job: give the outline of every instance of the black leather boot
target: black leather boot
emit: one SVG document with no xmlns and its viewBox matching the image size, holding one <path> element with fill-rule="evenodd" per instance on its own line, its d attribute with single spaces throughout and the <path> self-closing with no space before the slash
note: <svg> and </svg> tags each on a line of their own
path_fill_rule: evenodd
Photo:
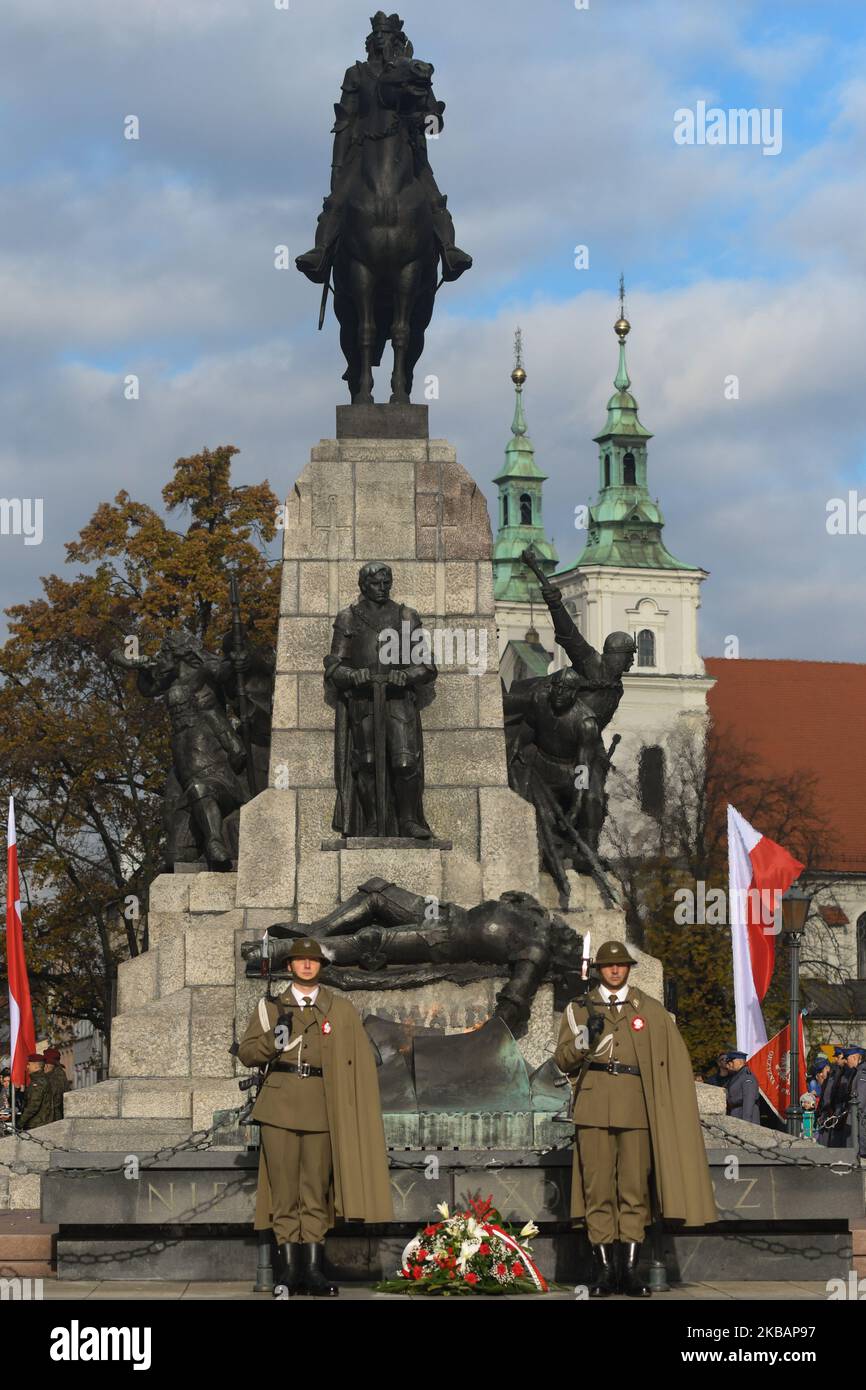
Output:
<svg viewBox="0 0 866 1390">
<path fill-rule="evenodd" d="M 301 1244 L 297 1242 L 285 1242 L 279 1246 L 279 1254 L 281 1267 L 279 1278 L 274 1291 L 276 1296 L 281 1287 L 286 1288 L 289 1298 L 303 1291 L 302 1250 Z"/>
<path fill-rule="evenodd" d="M 615 1263 L 615 1244 L 603 1244 L 593 1247 L 596 1263 L 596 1268 L 593 1281 L 590 1287 L 589 1294 L 590 1298 L 600 1298 L 609 1296 L 617 1292 L 617 1279 Z"/>
<path fill-rule="evenodd" d="M 638 1274 L 637 1266 L 641 1245 L 637 1242 L 624 1242 L 623 1247 L 624 1259 L 622 1277 L 622 1292 L 630 1297 L 651 1297 L 651 1289 L 643 1283 Z"/>
<path fill-rule="evenodd" d="M 324 1254 L 324 1242 L 305 1243 L 304 1249 L 307 1253 L 307 1269 L 305 1281 L 306 1292 L 315 1297 L 333 1297 L 338 1296 L 339 1292 L 337 1285 L 328 1281 L 323 1274 Z"/>
</svg>

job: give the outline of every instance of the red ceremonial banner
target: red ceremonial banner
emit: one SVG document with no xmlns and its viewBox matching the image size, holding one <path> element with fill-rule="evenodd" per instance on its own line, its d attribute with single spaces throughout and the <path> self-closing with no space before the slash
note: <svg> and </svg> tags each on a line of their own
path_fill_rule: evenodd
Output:
<svg viewBox="0 0 866 1390">
<path fill-rule="evenodd" d="M 781 1121 L 785 1119 L 785 1112 L 790 1104 L 790 1024 L 786 1026 L 748 1059 L 748 1066 L 757 1081 L 761 1094 Z M 801 1013 L 799 1020 L 799 1088 L 796 1101 L 807 1087 L 803 1018 Z"/>
</svg>

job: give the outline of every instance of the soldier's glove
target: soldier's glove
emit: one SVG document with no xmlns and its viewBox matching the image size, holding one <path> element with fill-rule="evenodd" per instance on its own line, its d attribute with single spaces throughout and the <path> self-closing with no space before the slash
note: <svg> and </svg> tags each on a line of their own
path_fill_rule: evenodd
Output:
<svg viewBox="0 0 866 1390">
<path fill-rule="evenodd" d="M 292 1032 L 292 1015 L 287 1013 L 279 1016 L 274 1024 L 275 1040 L 278 1052 L 286 1049 Z"/>
<path fill-rule="evenodd" d="M 594 1014 L 589 1017 L 587 1028 L 590 1046 L 594 1045 L 602 1033 L 604 1028 L 604 1017 Z"/>
</svg>

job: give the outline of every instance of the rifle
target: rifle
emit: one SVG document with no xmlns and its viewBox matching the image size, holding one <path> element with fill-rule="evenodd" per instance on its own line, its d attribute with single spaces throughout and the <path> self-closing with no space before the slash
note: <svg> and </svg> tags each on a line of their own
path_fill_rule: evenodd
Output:
<svg viewBox="0 0 866 1390">
<path fill-rule="evenodd" d="M 240 1079 L 238 1085 L 240 1092 L 246 1092 L 254 1089 L 254 1093 L 247 1101 L 238 1115 L 237 1123 L 239 1127 L 247 1123 L 268 1073 L 269 1063 L 255 1068 L 252 1075 Z M 266 928 L 262 940 L 262 956 L 260 966 L 260 974 L 267 979 L 267 998 L 271 999 L 271 949 L 269 932 Z M 233 1058 L 237 1056 L 239 1046 L 236 1034 L 235 1020 L 233 1020 L 234 1039 L 229 1051 Z"/>
<path fill-rule="evenodd" d="M 258 791 L 256 770 L 253 759 L 249 708 L 243 674 L 235 665 L 241 735 L 246 755 L 248 779 L 251 793 L 254 797 Z M 244 652 L 243 629 L 240 613 L 239 589 L 237 572 L 233 571 L 230 575 L 229 585 L 232 625 L 232 657 L 239 660 Z"/>
</svg>

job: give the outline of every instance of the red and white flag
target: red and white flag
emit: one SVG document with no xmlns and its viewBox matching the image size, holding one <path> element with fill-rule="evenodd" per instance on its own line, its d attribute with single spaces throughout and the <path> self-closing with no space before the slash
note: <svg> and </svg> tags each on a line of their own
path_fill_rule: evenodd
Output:
<svg viewBox="0 0 866 1390">
<path fill-rule="evenodd" d="M 787 1108 L 792 1104 L 790 1092 L 790 1024 L 786 1024 L 766 1045 L 749 1057 L 748 1066 L 757 1081 L 761 1094 L 774 1111 L 779 1119 L 784 1120 Z M 801 1089 L 806 1087 L 806 1070 L 803 1019 L 802 1013 L 799 1018 L 799 1044 L 798 1085 L 794 1100 L 799 1103 Z"/>
<path fill-rule="evenodd" d="M 767 1044 L 767 1037 L 760 1005 L 770 984 L 775 960 L 776 918 L 782 895 L 798 877 L 804 866 L 780 846 L 756 830 L 729 804 L 727 811 L 729 872 L 729 920 L 732 936 L 737 1048 L 750 1057 Z"/>
<path fill-rule="evenodd" d="M 35 1031 L 25 956 L 22 925 L 14 807 L 14 800 L 10 797 L 7 833 L 6 940 L 9 991 L 11 1075 L 12 1085 L 20 1088 L 26 1085 L 28 1056 L 36 1050 Z"/>
</svg>

